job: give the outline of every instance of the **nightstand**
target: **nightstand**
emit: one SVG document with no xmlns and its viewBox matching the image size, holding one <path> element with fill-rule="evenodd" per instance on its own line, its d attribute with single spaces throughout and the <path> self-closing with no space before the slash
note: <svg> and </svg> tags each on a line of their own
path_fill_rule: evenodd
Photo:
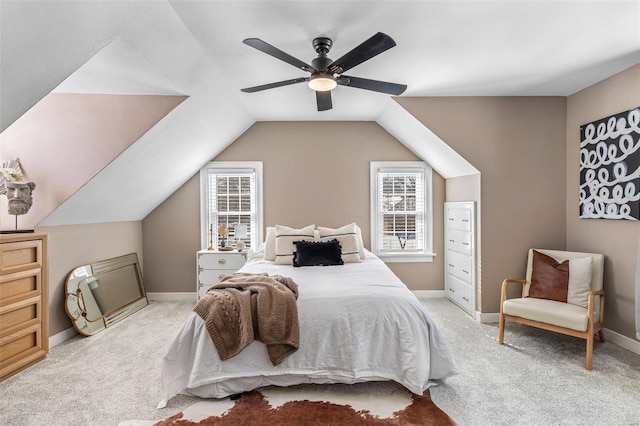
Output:
<svg viewBox="0 0 640 426">
<path fill-rule="evenodd" d="M 223 278 L 234 273 L 244 265 L 246 261 L 246 253 L 242 252 L 228 251 L 228 252 L 204 250 L 197 251 L 197 296 L 198 300 L 205 294 L 210 287 L 218 283 Z"/>
</svg>

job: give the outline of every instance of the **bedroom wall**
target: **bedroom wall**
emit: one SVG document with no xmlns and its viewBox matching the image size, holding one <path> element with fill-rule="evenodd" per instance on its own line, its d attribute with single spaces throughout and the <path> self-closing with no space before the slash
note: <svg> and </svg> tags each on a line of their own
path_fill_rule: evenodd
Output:
<svg viewBox="0 0 640 426">
<path fill-rule="evenodd" d="M 629 338 L 635 338 L 635 315 L 640 306 L 635 306 L 635 277 L 637 265 L 638 242 L 640 233 L 640 222 L 624 220 L 582 219 L 578 218 L 579 157 L 580 125 L 640 106 L 640 65 L 637 65 L 570 96 L 567 103 L 566 145 L 567 153 L 566 169 L 567 177 L 567 196 L 566 200 L 567 220 L 567 249 L 601 253 L 605 255 L 604 288 L 606 292 L 605 315 L 605 327 Z"/>
<path fill-rule="evenodd" d="M 0 134 L 0 163 L 18 157 L 27 178 L 37 184 L 33 194 L 33 205 L 27 214 L 18 217 L 18 229 L 32 229 L 159 121 L 187 98 L 183 96 L 142 95 L 74 94 L 50 93 Z M 0 229 L 15 229 L 15 217 L 8 214 L 8 199 L 3 196 L 0 200 Z"/>
<path fill-rule="evenodd" d="M 264 185 L 264 226 L 279 224 L 297 227 L 314 223 L 321 226 L 337 227 L 354 221 L 361 226 L 366 247 L 370 247 L 369 178 L 369 161 L 414 161 L 418 158 L 375 122 L 257 122 L 217 157 L 215 161 L 263 161 Z M 200 248 L 199 225 L 199 182 L 197 174 L 142 221 L 145 257 L 145 283 L 149 292 L 192 292 L 196 289 L 195 252 Z M 437 255 L 433 263 L 389 264 L 390 268 L 413 290 L 443 290 L 443 227 L 444 179 L 434 172 L 433 178 L 434 230 L 434 250 Z"/>
<path fill-rule="evenodd" d="M 73 326 L 64 309 L 66 279 L 69 272 L 78 266 L 135 252 L 138 256 L 141 267 L 143 267 L 142 246 L 142 226 L 141 221 L 65 226 L 36 227 L 36 232 L 49 233 L 49 301 L 50 323 L 50 336 L 57 334 Z"/>
<path fill-rule="evenodd" d="M 526 252 L 531 247 L 563 249 L 566 245 L 566 152 L 565 147 L 566 97 L 431 97 L 409 98 L 400 97 L 396 100 L 413 115 L 478 169 L 481 173 L 481 188 L 482 202 L 479 209 L 481 220 L 481 270 L 482 274 L 481 313 L 499 313 L 500 286 L 505 277 L 524 277 L 526 266 Z"/>
</svg>

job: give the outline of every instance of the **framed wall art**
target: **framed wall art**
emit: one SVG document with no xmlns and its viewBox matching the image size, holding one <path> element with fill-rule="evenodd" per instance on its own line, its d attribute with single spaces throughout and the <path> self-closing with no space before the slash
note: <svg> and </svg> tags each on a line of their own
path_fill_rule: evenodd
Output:
<svg viewBox="0 0 640 426">
<path fill-rule="evenodd" d="M 640 220 L 640 106 L 632 109 L 580 126 L 580 163 L 579 218 L 588 218 Z"/>
</svg>

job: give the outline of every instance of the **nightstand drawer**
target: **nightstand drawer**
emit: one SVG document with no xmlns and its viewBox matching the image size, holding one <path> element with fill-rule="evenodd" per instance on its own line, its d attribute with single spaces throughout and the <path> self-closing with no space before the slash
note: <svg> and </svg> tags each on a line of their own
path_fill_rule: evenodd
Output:
<svg viewBox="0 0 640 426">
<path fill-rule="evenodd" d="M 233 275 L 237 270 L 233 269 L 217 270 L 209 269 L 199 270 L 198 279 L 199 285 L 212 285 L 216 284 L 222 280 L 226 276 Z"/>
<path fill-rule="evenodd" d="M 226 269 L 237 270 L 243 266 L 246 260 L 244 253 L 221 253 L 214 252 L 210 253 L 198 253 L 198 265 L 200 269 Z"/>
</svg>

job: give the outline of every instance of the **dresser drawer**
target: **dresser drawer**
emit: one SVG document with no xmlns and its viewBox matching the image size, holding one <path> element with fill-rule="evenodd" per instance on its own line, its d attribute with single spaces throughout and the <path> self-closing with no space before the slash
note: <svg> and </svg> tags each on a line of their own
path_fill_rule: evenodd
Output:
<svg viewBox="0 0 640 426">
<path fill-rule="evenodd" d="M 473 309 L 472 302 L 473 304 L 472 286 L 460 280 L 454 276 L 448 274 L 447 281 L 447 295 L 449 299 L 453 301 L 463 309 L 469 313 L 473 313 Z"/>
<path fill-rule="evenodd" d="M 10 305 L 0 306 L 0 322 L 3 326 L 0 329 L 0 337 L 3 337 L 33 325 L 39 324 L 41 320 L 41 297 L 37 296 Z"/>
<path fill-rule="evenodd" d="M 244 254 L 238 253 L 229 254 L 219 253 L 208 253 L 204 254 L 200 253 L 198 256 L 198 267 L 201 269 L 230 270 L 238 270 L 243 266 L 246 260 Z"/>
<path fill-rule="evenodd" d="M 447 230 L 447 248 L 461 253 L 467 255 L 471 255 L 472 245 L 472 234 L 468 232 L 456 230 Z"/>
<path fill-rule="evenodd" d="M 30 269 L 43 267 L 43 253 L 42 240 L 36 239 L 32 240 L 4 243 L 0 247 L 0 274 L 4 275 L 11 273 Z"/>
<path fill-rule="evenodd" d="M 446 213 L 446 227 L 449 229 L 465 231 L 471 231 L 472 219 L 472 214 L 471 210 L 466 208 L 448 207 Z"/>
<path fill-rule="evenodd" d="M 0 276 L 0 307 L 22 300 L 42 294 L 42 269 L 33 269 Z"/>
<path fill-rule="evenodd" d="M 468 283 L 472 283 L 473 278 L 472 271 L 472 257 L 450 250 L 447 250 L 446 259 L 446 267 L 447 273 L 452 275 Z"/>
</svg>

